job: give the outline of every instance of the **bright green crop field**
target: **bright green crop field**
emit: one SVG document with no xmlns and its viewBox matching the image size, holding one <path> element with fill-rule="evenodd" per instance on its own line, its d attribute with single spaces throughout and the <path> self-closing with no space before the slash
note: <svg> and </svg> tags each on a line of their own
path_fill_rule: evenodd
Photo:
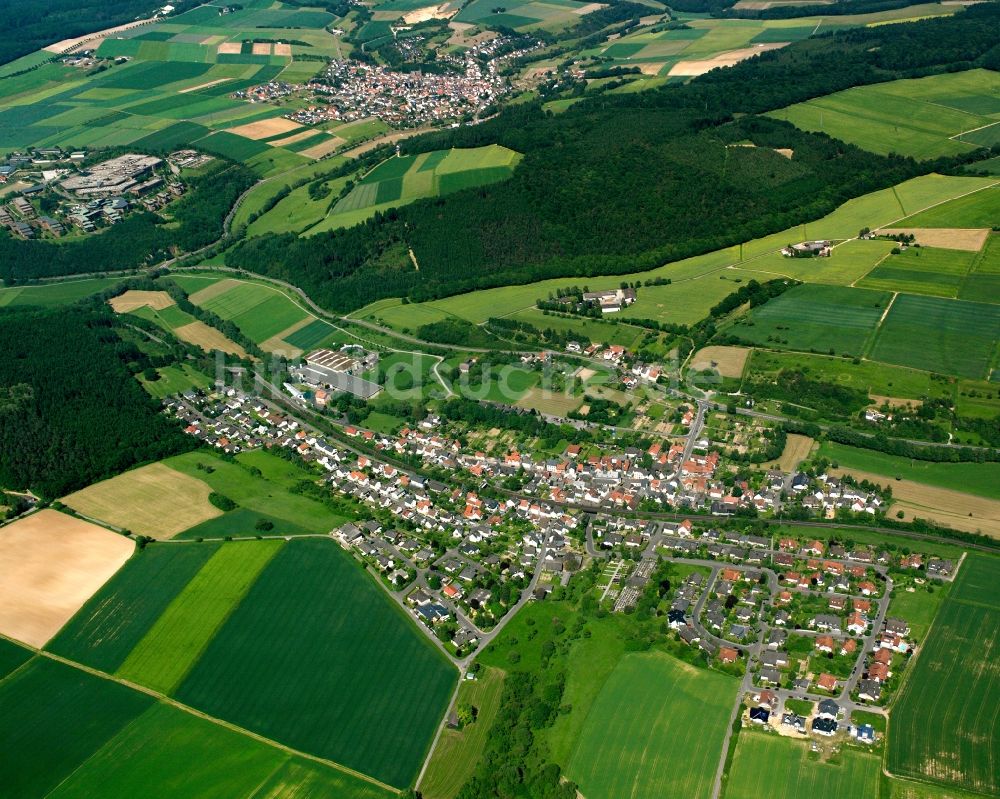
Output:
<svg viewBox="0 0 1000 799">
<path fill-rule="evenodd" d="M 234 613 L 226 621 L 179 688 L 178 700 L 291 746 L 330 759 L 402 788 L 412 783 L 447 705 L 457 674 L 440 653 L 333 540 L 291 540 L 268 565 Z"/>
<path fill-rule="evenodd" d="M 950 200 L 918 212 L 911 210 L 910 215 L 900 222 L 898 226 L 911 227 L 929 227 L 988 228 L 996 225 L 1000 217 L 1000 183 L 995 179 L 977 179 L 988 183 L 989 187 Z"/>
<path fill-rule="evenodd" d="M 889 255 L 861 280 L 856 284 L 862 288 L 930 295 L 951 298 L 956 298 L 977 256 L 975 252 L 927 247 L 909 249 L 897 255 Z"/>
<path fill-rule="evenodd" d="M 822 762 L 810 756 L 807 742 L 744 729 L 740 734 L 736 750 L 723 796 L 728 799 L 797 799 L 804 796 L 813 799 L 868 799 L 879 795 L 880 759 L 875 755 L 844 747 L 832 761 Z"/>
<path fill-rule="evenodd" d="M 48 645 L 47 649 L 59 655 L 109 673 L 115 672 L 184 588 L 219 548 L 217 543 L 216 544 L 150 546 L 138 551 L 73 618 Z"/>
<path fill-rule="evenodd" d="M 887 767 L 892 773 L 995 795 L 1000 789 L 1000 777 L 994 765 L 1000 756 L 996 709 L 1000 706 L 1000 682 L 996 678 L 996 663 L 1000 653 L 1000 584 L 996 579 L 997 559 L 977 554 L 968 556 L 939 612 L 924 645 L 906 679 L 890 719 Z M 927 725 L 927 719 L 935 719 L 934 725 Z"/>
<path fill-rule="evenodd" d="M 166 694 L 171 693 L 185 676 L 217 631 L 236 608 L 272 557 L 278 552 L 284 541 L 266 540 L 227 544 L 221 547 L 177 596 L 124 661 L 118 671 L 118 675 Z"/>
<path fill-rule="evenodd" d="M 622 658 L 595 699 L 567 768 L 567 775 L 578 783 L 583 794 L 594 799 L 611 799 L 624 796 L 682 796 L 691 799 L 704 799 L 710 795 L 737 686 L 735 678 L 689 666 L 663 653 L 631 653 Z"/>
<path fill-rule="evenodd" d="M 31 651 L 22 647 L 15 643 L 6 639 L 0 639 L 0 680 L 6 677 L 29 660 L 32 656 Z"/>
<path fill-rule="evenodd" d="M 96 278 L 90 279 L 60 281 L 34 286 L 13 287 L 0 289 L 0 307 L 28 305 L 49 306 L 68 304 L 101 291 L 121 282 L 122 278 Z"/>
</svg>

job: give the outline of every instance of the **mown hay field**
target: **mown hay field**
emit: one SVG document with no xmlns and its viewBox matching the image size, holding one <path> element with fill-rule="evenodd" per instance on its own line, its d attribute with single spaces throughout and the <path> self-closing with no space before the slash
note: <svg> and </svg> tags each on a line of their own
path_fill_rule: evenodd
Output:
<svg viewBox="0 0 1000 799">
<path fill-rule="evenodd" d="M 205 482 L 177 471 L 162 463 L 155 463 L 133 470 L 93 485 L 62 498 L 62 502 L 79 513 L 134 532 L 159 538 L 167 538 L 207 520 L 221 515 L 222 511 L 209 502 L 210 488 Z"/>
</svg>

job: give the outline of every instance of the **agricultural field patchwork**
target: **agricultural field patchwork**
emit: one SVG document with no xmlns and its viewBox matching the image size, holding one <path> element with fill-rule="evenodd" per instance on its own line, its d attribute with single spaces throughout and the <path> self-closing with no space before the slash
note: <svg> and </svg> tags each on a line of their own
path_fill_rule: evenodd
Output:
<svg viewBox="0 0 1000 799">
<path fill-rule="evenodd" d="M 888 255 L 855 285 L 862 288 L 956 298 L 976 257 L 976 252 L 928 247 L 910 248 L 897 255 Z"/>
<path fill-rule="evenodd" d="M 879 795 L 880 760 L 876 755 L 845 748 L 831 761 L 824 762 L 810 757 L 808 743 L 772 734 L 763 734 L 744 729 L 740 734 L 735 754 L 723 796 L 727 799 L 755 799 L 762 796 L 785 799 L 807 796 L 813 799 L 868 799 Z"/>
<path fill-rule="evenodd" d="M 910 672 L 891 715 L 887 768 L 892 773 L 993 795 L 1000 790 L 1000 779 L 993 765 L 1000 756 L 1000 736 L 997 731 L 995 710 L 1000 702 L 1000 683 L 996 678 L 1000 616 L 1000 590 L 995 579 L 996 561 L 985 555 L 969 555 L 932 626 L 931 631 Z M 934 725 L 927 725 L 927 719 L 935 719 Z"/>
<path fill-rule="evenodd" d="M 417 199 L 444 195 L 467 188 L 498 182 L 509 177 L 521 159 L 520 154 L 499 145 L 490 145 L 485 147 L 434 151 L 413 156 L 400 156 L 386 160 L 369 172 L 347 196 L 336 202 L 329 214 L 308 230 L 310 234 L 353 225 L 368 218 L 378 211 L 402 205 Z"/>
<path fill-rule="evenodd" d="M 1000 142 L 1000 73 L 980 69 L 854 88 L 804 102 L 769 114 L 809 131 L 818 131 L 881 154 L 895 153 L 925 159 L 962 153 Z"/>
<path fill-rule="evenodd" d="M 91 523 L 50 509 L 44 509 L 0 528 L 0 571 L 5 577 L 0 583 L 0 633 L 30 646 L 41 647 L 127 562 L 136 547 L 132 540 Z"/>
<path fill-rule="evenodd" d="M 583 795 L 594 797 L 645 796 L 680 796 L 701 799 L 710 795 L 737 684 L 734 678 L 697 669 L 660 653 L 632 653 L 622 658 L 595 699 L 567 768 L 567 775 L 578 783 Z"/>
</svg>

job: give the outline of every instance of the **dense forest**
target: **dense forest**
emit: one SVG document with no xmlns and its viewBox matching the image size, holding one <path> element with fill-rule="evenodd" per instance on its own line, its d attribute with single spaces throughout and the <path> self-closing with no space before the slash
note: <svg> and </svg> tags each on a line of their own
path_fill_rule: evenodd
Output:
<svg viewBox="0 0 1000 799">
<path fill-rule="evenodd" d="M 153 0 L 65 0 L 0 0 L 0 64 L 6 63 L 62 39 L 75 37 L 150 16 L 164 4 Z M 197 4 L 196 0 L 179 0 L 171 4 L 180 10 Z"/>
<path fill-rule="evenodd" d="M 828 213 L 845 200 L 931 170 L 956 166 L 950 161 L 918 163 L 908 158 L 878 156 L 821 135 L 802 132 L 785 123 L 752 115 L 853 86 L 952 69 L 1000 65 L 1000 6 L 984 3 L 953 17 L 902 25 L 849 29 L 810 39 L 684 84 L 630 95 L 604 95 L 580 102 L 558 117 L 544 112 L 538 103 L 511 107 L 489 122 L 421 137 L 401 145 L 407 152 L 498 143 L 526 154 L 509 181 L 417 203 L 380 215 L 356 227 L 299 239 L 293 235 L 269 235 L 240 243 L 227 257 L 228 264 L 295 282 L 326 306 L 347 311 L 388 295 L 421 300 L 486 287 L 556 277 L 632 272 L 761 236 Z M 412 248 L 420 265 L 419 273 L 412 269 L 406 250 Z M 771 148 L 792 148 L 795 157 L 786 159 Z"/>
<path fill-rule="evenodd" d="M 129 269 L 156 262 L 173 254 L 193 251 L 216 241 L 222 235 L 225 216 L 240 195 L 256 181 L 254 174 L 244 166 L 226 162 L 219 168 L 205 175 L 188 179 L 189 193 L 164 209 L 161 216 L 146 212 L 132 214 L 109 230 L 70 241 L 24 240 L 11 238 L 6 232 L 0 233 L 0 278 L 9 285 L 42 277 Z"/>
<path fill-rule="evenodd" d="M 193 448 L 195 441 L 183 433 L 178 424 L 159 413 L 159 403 L 147 396 L 132 372 L 143 359 L 134 346 L 126 343 L 115 332 L 120 323 L 111 311 L 97 306 L 43 310 L 29 308 L 0 311 L 0 457 L 0 486 L 19 489 L 29 488 L 47 498 L 54 498 L 137 465 Z"/>
</svg>

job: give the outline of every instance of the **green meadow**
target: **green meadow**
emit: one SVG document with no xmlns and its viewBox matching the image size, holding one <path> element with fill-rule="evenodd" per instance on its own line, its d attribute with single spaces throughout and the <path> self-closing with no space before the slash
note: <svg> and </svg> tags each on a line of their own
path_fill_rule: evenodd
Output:
<svg viewBox="0 0 1000 799">
<path fill-rule="evenodd" d="M 805 130 L 822 132 L 869 150 L 883 154 L 893 153 L 927 159 L 969 152 L 985 143 L 972 134 L 963 137 L 964 132 L 992 127 L 1000 134 L 1000 74 L 990 70 L 979 69 L 908 80 L 901 80 L 854 88 L 817 98 L 768 114 Z"/>
</svg>

